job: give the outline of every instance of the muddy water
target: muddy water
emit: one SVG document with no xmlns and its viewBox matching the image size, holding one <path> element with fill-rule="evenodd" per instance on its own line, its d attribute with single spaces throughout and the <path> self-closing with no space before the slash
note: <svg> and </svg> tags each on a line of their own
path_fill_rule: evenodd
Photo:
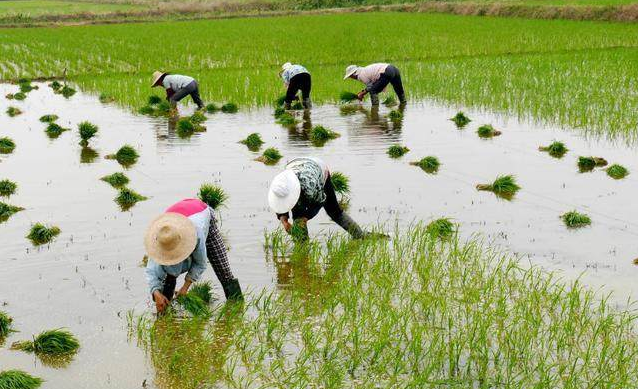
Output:
<svg viewBox="0 0 638 389">
<path fill-rule="evenodd" d="M 0 305 L 15 318 L 15 327 L 22 332 L 12 335 L 0 351 L 0 368 L 20 368 L 46 378 L 45 388 L 134 388 L 153 381 L 153 371 L 141 350 L 126 341 L 126 312 L 133 309 L 140 313 L 150 307 L 142 268 L 138 265 L 143 256 L 142 235 L 149 220 L 174 201 L 195 195 L 202 181 L 219 182 L 231 196 L 226 208 L 221 210 L 222 228 L 231 247 L 232 267 L 245 289 L 255 290 L 276 285 L 276 270 L 263 258 L 263 232 L 277 227 L 275 218 L 267 209 L 266 192 L 270 179 L 284 166 L 284 160 L 272 168 L 252 160 L 258 155 L 237 142 L 252 132 L 260 132 L 267 146 L 279 147 L 285 159 L 308 154 L 322 157 L 333 170 L 347 173 L 351 178 L 350 214 L 364 225 L 384 223 L 404 225 L 415 220 L 447 216 L 460 223 L 463 236 L 478 234 L 522 256 L 524 261 L 559 271 L 570 280 L 580 276 L 588 286 L 616 292 L 616 302 L 638 293 L 637 270 L 631 261 L 638 256 L 638 209 L 634 202 L 638 187 L 638 155 L 624 145 L 580 138 L 577 132 L 553 129 L 469 110 L 473 123 L 459 132 L 448 119 L 456 109 L 423 103 L 408 106 L 400 129 L 384 119 L 386 107 L 378 114 L 364 110 L 344 117 L 335 106 L 315 107 L 309 120 L 341 132 L 342 137 L 315 148 L 302 134 L 275 125 L 269 108 L 231 115 L 215 114 L 205 123 L 209 130 L 186 140 L 178 138 L 164 120 L 139 116 L 80 93 L 67 100 L 42 85 L 23 102 L 0 99 L 0 136 L 11 136 L 18 145 L 13 155 L 0 156 L 0 179 L 9 178 L 19 183 L 19 193 L 4 201 L 28 208 L 0 225 Z M 74 361 L 64 370 L 43 366 L 32 355 L 8 350 L 9 343 L 48 328 L 69 327 L 80 339 L 83 347 Z M 142 154 L 138 163 L 127 171 L 133 189 L 151 198 L 122 213 L 113 201 L 116 191 L 98 178 L 122 170 L 116 162 L 102 158 L 126 143 L 134 145 Z M 636 172 L 625 180 L 613 181 L 602 171 L 583 174 L 577 173 L 576 155 L 601 155 Z M 502 201 L 489 192 L 476 192 L 475 185 L 513 172 L 523 188 L 512 202 Z M 90 146 L 100 155 L 91 163 L 82 163 L 76 125 L 85 119 L 97 124 L 101 130 Z M 51 245 L 36 249 L 24 238 L 33 222 L 49 222 L 59 226 L 63 232 Z M 563 227 L 558 215 L 576 208 L 591 215 L 593 226 L 572 232 Z M 50 141 L 37 118 L 50 113 L 61 116 L 57 123 L 74 129 Z M 439 173 L 431 176 L 407 163 L 427 155 L 436 155 L 442 163 Z M 571 151 L 559 161 L 536 149 L 555 139 L 564 140 Z M 504 133 L 493 140 L 480 140 L 474 132 L 478 124 L 491 122 Z M 334 228 L 323 212 L 310 224 L 312 236 Z M 390 159 L 385 153 L 388 146 L 400 142 L 412 150 L 400 160 Z M 25 114 L 10 119 L 4 112 L 9 104 L 21 108 Z M 2 85 L 0 95 L 15 91 L 15 86 Z M 215 279 L 209 269 L 205 278 Z M 218 284 L 214 292 L 223 295 Z"/>
</svg>

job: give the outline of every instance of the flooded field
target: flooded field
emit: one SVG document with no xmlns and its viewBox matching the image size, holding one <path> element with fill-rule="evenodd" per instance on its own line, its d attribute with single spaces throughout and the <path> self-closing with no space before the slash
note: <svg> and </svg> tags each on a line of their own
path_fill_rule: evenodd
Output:
<svg viewBox="0 0 638 389">
<path fill-rule="evenodd" d="M 473 121 L 461 131 L 448 119 L 460 108 L 415 101 L 407 106 L 400 126 L 387 120 L 388 107 L 374 113 L 367 108 L 344 116 L 338 106 L 318 106 L 303 118 L 306 125 L 325 125 L 342 136 L 316 148 L 303 133 L 276 125 L 270 108 L 208 115 L 207 131 L 181 140 L 163 118 L 148 118 L 99 101 L 96 96 L 79 93 L 67 100 L 42 84 L 23 101 L 0 100 L 0 136 L 9 136 L 18 144 L 13 154 L 0 155 L 0 178 L 18 182 L 18 192 L 5 202 L 27 208 L 0 225 L 0 305 L 13 316 L 19 333 L 11 335 L 0 352 L 0 365 L 27 370 L 46 379 L 44 388 L 79 387 L 132 388 L 152 385 L 154 372 L 141 349 L 127 340 L 127 312 L 153 310 L 140 263 L 144 255 L 142 239 L 148 221 L 178 199 L 194 197 L 202 182 L 217 182 L 231 195 L 226 207 L 220 210 L 221 225 L 230 247 L 231 264 L 244 289 L 254 291 L 278 286 L 277 269 L 263 255 L 264 232 L 278 228 L 275 216 L 267 209 L 266 194 L 271 178 L 293 157 L 312 155 L 323 158 L 333 171 L 341 171 L 351 178 L 350 216 L 365 226 L 404 227 L 414 221 L 448 217 L 459 223 L 462 237 L 480 234 L 486 240 L 518 254 L 524 261 L 557 271 L 568 280 L 580 277 L 589 287 L 615 293 L 614 300 L 620 302 L 638 294 L 633 261 L 638 255 L 638 209 L 632 204 L 638 189 L 638 176 L 613 181 L 601 168 L 589 173 L 578 173 L 577 156 L 599 156 L 627 167 L 633 173 L 638 167 L 638 158 L 634 148 L 601 140 L 582 138 L 581 133 L 549 128 L 487 113 L 464 110 Z M 57 370 L 43 365 L 30 354 L 7 350 L 10 343 L 46 329 L 67 327 L 81 340 L 81 350 L 69 367 Z M 140 152 L 139 162 L 125 172 L 131 180 L 129 187 L 149 198 L 123 213 L 113 200 L 117 192 L 99 178 L 123 170 L 117 162 L 103 158 L 129 143 Z M 501 174 L 514 174 L 522 188 L 511 202 L 499 199 L 492 193 L 476 191 L 476 184 L 490 182 Z M 285 157 L 274 167 L 253 161 L 258 155 L 238 142 L 254 131 L 260 133 L 267 147 L 277 147 Z M 52 244 L 35 249 L 25 237 L 35 222 L 51 223 L 61 228 L 61 233 Z M 78 143 L 77 123 L 87 120 L 100 126 L 97 135 L 89 145 L 99 156 L 92 160 Z M 558 216 L 574 209 L 592 216 L 592 227 L 569 231 Z M 39 118 L 46 114 L 59 115 L 58 124 L 72 129 L 56 139 L 49 139 Z M 428 174 L 408 163 L 429 155 L 437 156 L 442 164 L 437 174 Z M 570 151 L 560 160 L 538 151 L 538 147 L 556 140 L 564 141 Z M 309 224 L 311 236 L 321 238 L 322 231 L 338 231 L 323 212 Z M 476 127 L 490 122 L 504 134 L 488 140 L 477 137 Z M 396 143 L 407 146 L 411 151 L 398 160 L 387 157 L 387 148 Z M 24 113 L 13 118 L 4 114 L 8 106 L 19 107 Z M 216 296 L 224 296 L 210 268 L 204 277 L 214 280 Z M 0 96 L 16 91 L 15 85 L 1 85 Z"/>
</svg>

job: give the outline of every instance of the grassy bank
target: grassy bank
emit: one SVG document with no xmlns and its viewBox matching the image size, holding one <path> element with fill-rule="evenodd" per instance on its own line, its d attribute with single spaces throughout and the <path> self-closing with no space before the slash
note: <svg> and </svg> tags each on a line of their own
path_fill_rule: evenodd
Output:
<svg viewBox="0 0 638 389">
<path fill-rule="evenodd" d="M 378 241 L 355 242 L 335 237 L 329 239 L 323 248 L 316 245 L 292 249 L 279 234 L 267 235 L 266 254 L 277 270 L 278 293 L 263 292 L 249 299 L 244 310 L 219 307 L 211 320 L 179 320 L 167 317 L 155 322 L 149 318 L 131 319 L 131 329 L 155 365 L 157 386 L 164 388 L 192 388 L 216 384 L 226 387 L 420 388 L 424 387 L 529 388 L 610 388 L 633 387 L 638 384 L 638 367 L 634 362 L 638 354 L 635 313 L 615 310 L 576 283 L 568 285 L 537 269 L 523 269 L 509 256 L 494 251 L 475 241 L 461 243 L 454 239 L 444 243 L 427 233 L 425 225 L 418 225 L 394 238 L 392 242 Z"/>
</svg>

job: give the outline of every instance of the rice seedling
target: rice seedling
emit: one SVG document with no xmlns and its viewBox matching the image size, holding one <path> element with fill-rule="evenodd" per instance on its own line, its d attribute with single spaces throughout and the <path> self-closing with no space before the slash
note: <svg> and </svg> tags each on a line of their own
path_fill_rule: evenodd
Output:
<svg viewBox="0 0 638 389">
<path fill-rule="evenodd" d="M 149 105 L 156 105 L 161 103 L 164 99 L 162 99 L 162 97 L 155 95 L 150 95 L 147 101 Z"/>
<path fill-rule="evenodd" d="M 309 137 L 312 143 L 316 146 L 322 146 L 328 141 L 340 137 L 340 134 L 320 125 L 313 127 L 310 131 Z"/>
<path fill-rule="evenodd" d="M 128 188 L 124 187 L 119 190 L 119 195 L 115 198 L 115 202 L 120 206 L 121 210 L 126 211 L 133 207 L 137 202 L 144 201 L 148 199 L 147 197 L 143 196 L 132 190 Z"/>
<path fill-rule="evenodd" d="M 87 146 L 83 146 L 80 152 L 80 163 L 87 164 L 93 163 L 99 156 L 98 152 L 92 148 Z"/>
<path fill-rule="evenodd" d="M 205 115 L 200 111 L 196 111 L 193 115 L 190 116 L 190 121 L 196 124 L 199 124 L 205 122 L 207 119 Z"/>
<path fill-rule="evenodd" d="M 220 109 L 217 105 L 213 103 L 210 103 L 206 105 L 205 109 L 207 113 L 214 113 L 220 110 Z"/>
<path fill-rule="evenodd" d="M 65 84 L 59 92 L 64 97 L 68 99 L 76 93 L 76 90 L 72 88 Z"/>
<path fill-rule="evenodd" d="M 0 389 L 34 389 L 39 388 L 44 381 L 40 378 L 32 376 L 25 372 L 20 370 L 8 370 L 0 372 Z"/>
<path fill-rule="evenodd" d="M 16 146 L 15 142 L 10 138 L 8 137 L 0 137 L 0 154 L 7 154 L 12 153 Z"/>
<path fill-rule="evenodd" d="M 388 114 L 388 118 L 394 123 L 399 122 L 403 119 L 403 114 L 401 111 L 397 110 L 393 110 Z"/>
<path fill-rule="evenodd" d="M 12 332 L 13 332 L 12 327 L 12 323 L 13 319 L 5 312 L 4 311 L 0 311 L 0 342 Z"/>
<path fill-rule="evenodd" d="M 34 86 L 29 83 L 24 83 L 26 84 L 21 84 L 19 85 L 20 89 L 20 93 L 25 94 L 33 90 L 38 89 L 38 87 L 36 86 Z"/>
<path fill-rule="evenodd" d="M 283 157 L 277 149 L 273 147 L 272 147 L 265 149 L 261 156 L 255 159 L 255 160 L 263 163 L 267 165 L 273 165 L 275 164 Z"/>
<path fill-rule="evenodd" d="M 454 224 L 447 218 L 441 218 L 433 221 L 429 223 L 426 227 L 426 232 L 436 238 L 444 240 L 451 238 L 456 232 L 456 228 Z"/>
<path fill-rule="evenodd" d="M 98 126 L 91 123 L 87 121 L 84 121 L 78 124 L 78 128 L 79 134 L 81 139 L 80 144 L 84 146 L 88 145 L 88 141 L 95 136 L 98 131 Z"/>
<path fill-rule="evenodd" d="M 32 341 L 21 341 L 13 343 L 12 349 L 25 351 L 48 356 L 69 356 L 75 354 L 80 347 L 80 343 L 72 333 L 65 329 L 55 329 L 41 332 L 41 333 L 34 337 Z"/>
<path fill-rule="evenodd" d="M 392 107 L 397 105 L 397 102 L 394 96 L 393 95 L 389 95 L 384 99 L 383 104 L 387 107 Z"/>
<path fill-rule="evenodd" d="M 276 122 L 281 125 L 286 127 L 290 127 L 295 126 L 298 122 L 293 115 L 287 112 L 284 112 L 278 116 Z"/>
<path fill-rule="evenodd" d="M 539 147 L 539 151 L 548 152 L 550 156 L 554 157 L 555 158 L 562 158 L 568 151 L 568 150 L 563 142 L 557 141 L 553 141 L 550 145 L 546 146 L 543 146 Z"/>
<path fill-rule="evenodd" d="M 477 133 L 479 137 L 484 138 L 490 138 L 501 135 L 501 132 L 495 129 L 494 128 L 491 124 L 481 125 L 477 130 Z"/>
<path fill-rule="evenodd" d="M 396 145 L 392 145 L 388 148 L 387 153 L 391 158 L 399 158 L 406 154 L 408 151 L 409 153 L 409 148 L 406 147 L 398 144 L 394 144 Z"/>
<path fill-rule="evenodd" d="M 194 316 L 201 317 L 207 317 L 211 315 L 210 310 L 206 302 L 202 300 L 200 296 L 191 291 L 186 294 L 177 297 L 176 300 L 186 311 L 190 313 Z"/>
<path fill-rule="evenodd" d="M 129 179 L 125 174 L 120 172 L 117 172 L 110 175 L 105 176 L 100 179 L 101 180 L 108 183 L 109 184 L 113 187 L 117 189 L 121 188 L 125 186 L 129 183 Z"/>
<path fill-rule="evenodd" d="M 165 115 L 169 114 L 171 112 L 172 108 L 169 102 L 165 100 L 162 100 L 156 107 L 156 111 L 158 114 Z"/>
<path fill-rule="evenodd" d="M 60 118 L 56 115 L 52 114 L 46 114 L 48 115 L 44 115 L 39 118 L 39 121 L 45 123 L 50 123 L 54 122 Z"/>
<path fill-rule="evenodd" d="M 341 103 L 348 103 L 358 99 L 358 95 L 355 93 L 354 93 L 347 91 L 342 91 L 340 95 L 340 99 Z"/>
<path fill-rule="evenodd" d="M 510 200 L 513 198 L 517 191 L 521 189 L 513 175 L 505 175 L 503 176 L 499 176 L 495 179 L 493 183 L 489 184 L 479 184 L 476 186 L 477 190 L 482 191 L 490 191 L 497 195 L 498 197 Z"/>
<path fill-rule="evenodd" d="M 4 180 L 0 180 L 0 197 L 8 197 L 14 194 L 17 189 L 17 185 L 16 183 L 12 181 L 7 179 L 2 179 Z"/>
<path fill-rule="evenodd" d="M 56 226 L 51 226 L 49 227 L 41 223 L 35 223 L 31 228 L 29 233 L 26 237 L 36 246 L 45 244 L 49 243 L 56 237 L 60 234 L 61 230 Z"/>
<path fill-rule="evenodd" d="M 55 80 L 49 84 L 49 87 L 56 91 L 60 90 L 62 87 L 62 85 L 59 81 Z"/>
<path fill-rule="evenodd" d="M 629 170 L 623 166 L 618 164 L 613 164 L 606 169 L 606 172 L 608 176 L 616 180 L 625 178 L 629 174 Z"/>
<path fill-rule="evenodd" d="M 349 184 L 350 180 L 348 176 L 343 173 L 339 172 L 330 172 L 330 178 L 331 182 L 336 193 L 344 195 L 348 194 L 350 191 L 350 186 Z"/>
<path fill-rule="evenodd" d="M 300 219 L 295 219 L 290 230 L 290 235 L 293 241 L 298 244 L 299 243 L 307 242 L 309 239 L 309 234 L 307 224 L 306 222 Z"/>
<path fill-rule="evenodd" d="M 71 130 L 69 128 L 65 128 L 57 124 L 57 123 L 52 122 L 47 125 L 45 131 L 47 135 L 50 139 L 55 139 L 59 137 L 63 132 Z"/>
<path fill-rule="evenodd" d="M 213 209 L 217 209 L 222 206 L 229 198 L 225 191 L 219 186 L 214 184 L 206 183 L 201 185 L 199 191 L 198 196 L 200 200 L 201 200 Z"/>
<path fill-rule="evenodd" d="M 427 156 L 418 161 L 412 162 L 411 161 L 411 165 L 420 167 L 424 171 L 428 173 L 432 174 L 437 173 L 440 166 L 439 159 L 434 156 Z"/>
<path fill-rule="evenodd" d="M 221 110 L 222 112 L 227 113 L 234 113 L 238 112 L 238 108 L 237 104 L 230 102 L 223 105 L 222 104 Z"/>
<path fill-rule="evenodd" d="M 189 118 L 183 117 L 178 120 L 176 124 L 176 132 L 179 137 L 183 139 L 191 137 L 195 131 L 195 125 Z"/>
<path fill-rule="evenodd" d="M 130 167 L 136 163 L 139 157 L 138 153 L 133 146 L 129 145 L 123 145 L 115 154 L 111 154 L 104 157 L 107 159 L 113 159 L 117 161 L 121 165 L 126 168 Z"/>
<path fill-rule="evenodd" d="M 273 114 L 275 118 L 278 118 L 285 114 L 286 114 L 286 112 L 285 108 L 281 107 L 276 107 Z"/>
<path fill-rule="evenodd" d="M 99 100 L 102 104 L 106 104 L 111 103 L 115 101 L 115 97 L 113 95 L 106 93 L 101 93 L 99 96 Z"/>
<path fill-rule="evenodd" d="M 12 215 L 20 211 L 24 210 L 24 208 L 15 206 L 1 202 L 0 203 L 0 223 L 7 221 Z"/>
<path fill-rule="evenodd" d="M 449 120 L 453 121 L 458 128 L 462 128 L 464 127 L 471 122 L 471 120 L 464 112 L 460 111 L 453 117 Z"/>
<path fill-rule="evenodd" d="M 14 117 L 23 113 L 22 112 L 19 108 L 10 106 L 10 107 L 7 108 L 6 112 L 8 116 L 13 117 Z"/>
<path fill-rule="evenodd" d="M 199 297 L 204 303 L 209 304 L 212 299 L 212 285 L 210 281 L 204 281 L 206 282 L 201 282 L 195 283 L 191 288 L 189 292 Z"/>
<path fill-rule="evenodd" d="M 247 146 L 250 151 L 258 151 L 263 144 L 264 142 L 261 137 L 259 133 L 250 133 L 252 134 L 248 135 L 246 139 L 240 141 L 240 144 L 241 143 Z"/>
<path fill-rule="evenodd" d="M 138 113 L 142 114 L 143 115 L 152 115 L 156 113 L 156 109 L 148 105 L 146 105 L 139 108 Z"/>
<path fill-rule="evenodd" d="M 13 99 L 20 101 L 22 101 L 26 99 L 26 94 L 22 92 L 18 92 L 14 94 L 13 95 Z"/>
<path fill-rule="evenodd" d="M 588 172 L 592 171 L 596 167 L 600 167 L 605 166 L 609 163 L 603 158 L 590 156 L 590 157 L 579 156 L 577 164 L 580 172 Z"/>
<path fill-rule="evenodd" d="M 566 226 L 569 228 L 579 228 L 591 225 L 591 220 L 589 216 L 585 214 L 580 213 L 574 210 L 561 215 L 561 218 Z"/>
</svg>

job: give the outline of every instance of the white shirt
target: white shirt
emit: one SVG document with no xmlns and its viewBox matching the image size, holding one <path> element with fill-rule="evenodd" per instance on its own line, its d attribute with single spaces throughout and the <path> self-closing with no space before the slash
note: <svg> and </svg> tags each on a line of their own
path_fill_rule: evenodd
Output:
<svg viewBox="0 0 638 389">
<path fill-rule="evenodd" d="M 189 76 L 173 74 L 169 74 L 164 77 L 162 84 L 165 89 L 171 89 L 175 91 L 185 87 L 195 79 Z"/>
<path fill-rule="evenodd" d="M 357 79 L 367 85 L 369 85 L 373 83 L 379 79 L 381 74 L 384 72 L 389 65 L 388 63 L 376 63 L 363 67 L 359 68 L 356 73 Z"/>
</svg>

